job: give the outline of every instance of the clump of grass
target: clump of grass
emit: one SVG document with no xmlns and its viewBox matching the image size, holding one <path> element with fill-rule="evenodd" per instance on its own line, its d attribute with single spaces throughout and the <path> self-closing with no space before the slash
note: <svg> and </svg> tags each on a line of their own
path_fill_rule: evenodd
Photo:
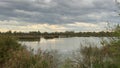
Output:
<svg viewBox="0 0 120 68">
<path fill-rule="evenodd" d="M 69 65 L 67 63 L 67 67 L 66 67 L 66 66 L 62 68 L 66 68 L 70 68 L 68 66 L 70 66 L 71 64 L 72 68 L 120 68 L 120 27 L 118 26 L 117 26 L 114 31 L 116 36 L 117 40 L 112 38 L 113 39 L 109 39 L 111 40 L 110 43 L 106 43 L 105 41 L 102 43 L 100 44 L 104 44 L 104 46 L 100 48 L 96 47 L 90 47 L 92 46 L 86 47 L 81 47 L 81 49 L 76 52 L 75 53 L 73 59 L 69 59 Z"/>
<path fill-rule="evenodd" d="M 71 68 L 69 67 L 74 68 L 120 68 L 120 64 L 119 66 L 120 62 L 120 55 L 119 50 L 120 52 L 120 46 L 115 47 L 117 46 L 115 46 L 116 44 L 113 46 L 111 43 L 111 46 L 106 45 L 106 46 L 101 47 L 103 48 L 93 47 L 89 46 L 91 47 L 81 47 L 83 48 L 74 53 L 74 57 L 71 59 L 66 60 L 64 64 L 63 68 Z"/>
<path fill-rule="evenodd" d="M 35 54 L 31 51 L 29 51 L 24 47 L 19 44 L 13 37 L 7 36 L 0 36 L 0 68 L 57 68 L 58 64 L 58 58 L 57 58 L 53 55 L 54 54 L 46 51 L 47 52 L 44 52 L 40 50 Z"/>
<path fill-rule="evenodd" d="M 2 66 L 6 61 L 7 63 L 7 59 L 8 60 L 11 58 L 13 50 L 14 51 L 16 51 L 23 48 L 19 45 L 21 44 L 18 44 L 16 40 L 9 36 L 7 36 L 1 35 L 0 38 L 0 64 L 1 68 Z"/>
<path fill-rule="evenodd" d="M 20 51 L 22 50 L 14 52 L 13 53 L 13 57 L 9 59 L 9 61 L 5 63 L 5 66 L 3 67 L 8 68 L 57 68 L 57 63 L 56 65 L 55 60 L 53 56 L 48 52 L 44 52 L 40 51 L 39 53 L 35 54 L 35 55 L 25 50 Z"/>
</svg>

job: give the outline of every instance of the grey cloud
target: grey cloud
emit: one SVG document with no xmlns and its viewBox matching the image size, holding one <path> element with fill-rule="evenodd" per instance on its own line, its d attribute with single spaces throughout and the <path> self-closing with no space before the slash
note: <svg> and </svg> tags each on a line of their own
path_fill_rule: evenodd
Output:
<svg viewBox="0 0 120 68">
<path fill-rule="evenodd" d="M 116 8 L 115 4 L 113 0 L 92 0 L 89 2 L 86 1 L 88 0 L 51 0 L 51 2 L 49 3 L 42 2 L 45 0 L 39 0 L 39 2 L 35 2 L 28 0 L 0 0 L 0 4 L 3 4 L 1 5 L 0 6 L 0 20 L 13 20 L 26 22 L 33 23 L 40 23 L 57 24 L 64 24 L 78 22 L 97 23 L 96 22 L 111 20 L 111 18 L 113 22 L 118 22 L 119 20 L 117 16 L 108 15 L 110 14 L 108 13 L 113 13 Z M 94 17 L 90 17 L 87 15 L 92 14 L 98 15 L 103 12 L 106 13 L 107 17 L 103 15 L 104 16 L 100 15 L 102 17 L 98 19 L 97 19 Z M 67 18 L 64 18 L 65 17 Z"/>
</svg>

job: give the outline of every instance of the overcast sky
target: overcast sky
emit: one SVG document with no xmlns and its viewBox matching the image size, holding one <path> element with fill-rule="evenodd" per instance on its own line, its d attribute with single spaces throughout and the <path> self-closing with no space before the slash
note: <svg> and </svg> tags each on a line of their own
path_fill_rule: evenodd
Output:
<svg viewBox="0 0 120 68">
<path fill-rule="evenodd" d="M 15 31 L 22 31 L 26 32 L 31 31 L 39 31 L 43 32 L 48 31 L 46 32 L 63 31 L 98 31 L 105 30 L 107 26 L 107 23 L 114 24 L 119 23 L 120 25 L 120 17 L 118 14 L 120 10 L 119 8 L 120 6 L 115 3 L 115 0 L 0 0 L 0 31 L 6 31 L 10 30 Z M 120 2 L 120 0 L 117 1 Z"/>
</svg>

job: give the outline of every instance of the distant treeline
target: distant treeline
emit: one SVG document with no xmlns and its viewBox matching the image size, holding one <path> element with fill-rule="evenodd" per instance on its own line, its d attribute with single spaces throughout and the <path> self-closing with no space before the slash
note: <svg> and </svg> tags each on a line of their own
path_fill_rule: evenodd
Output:
<svg viewBox="0 0 120 68">
<path fill-rule="evenodd" d="M 23 32 L 18 32 L 14 31 L 16 32 L 8 31 L 6 32 L 0 32 L 1 36 L 3 33 L 3 35 L 7 35 L 20 36 L 37 36 L 35 37 L 40 36 L 44 36 L 42 37 L 48 36 L 61 37 L 88 37 L 92 36 L 97 37 L 111 37 L 116 36 L 114 34 L 116 33 L 112 32 L 107 32 L 103 31 L 99 32 L 76 32 L 72 31 L 58 32 L 51 32 L 53 33 L 45 32 L 43 33 L 39 31 L 32 31 L 27 33 Z"/>
</svg>

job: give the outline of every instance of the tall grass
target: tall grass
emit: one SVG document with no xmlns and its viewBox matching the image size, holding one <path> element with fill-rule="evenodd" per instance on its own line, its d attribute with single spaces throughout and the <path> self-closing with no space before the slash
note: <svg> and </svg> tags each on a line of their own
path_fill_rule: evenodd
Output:
<svg viewBox="0 0 120 68">
<path fill-rule="evenodd" d="M 7 59 L 8 60 L 11 58 L 12 54 L 13 51 L 17 51 L 18 50 L 23 48 L 19 45 L 21 44 L 16 43 L 18 42 L 14 40 L 16 39 L 11 38 L 13 37 L 7 36 L 2 35 L 1 37 L 0 35 L 0 66 L 2 66 L 6 61 L 7 63 Z"/>
<path fill-rule="evenodd" d="M 21 44 L 19 44 L 15 38 L 8 36 L 4 35 L 0 35 L 0 68 L 120 68 L 120 38 L 120 27 L 118 27 L 115 29 L 115 33 L 118 37 L 118 40 L 114 39 L 108 44 L 104 42 L 104 46 L 102 48 L 94 47 L 83 47 L 75 53 L 73 59 L 69 58 L 65 60 L 63 64 L 60 66 L 59 67 L 60 63 L 59 63 L 60 61 L 58 55 L 56 55 L 56 52 L 44 52 L 40 50 L 35 54 L 31 51 L 28 51 L 26 47 L 21 46 Z"/>
<path fill-rule="evenodd" d="M 40 52 L 35 55 L 34 55 L 31 53 L 25 50 L 21 50 L 23 51 L 18 51 L 13 53 L 13 57 L 11 58 L 10 59 L 8 62 L 6 62 L 4 67 L 7 68 L 57 68 L 57 61 L 55 61 L 54 57 L 50 54 L 46 52 Z"/>
<path fill-rule="evenodd" d="M 111 40 L 110 43 L 106 43 L 104 40 L 101 44 L 105 44 L 104 45 L 102 48 L 95 47 L 91 47 L 92 45 L 89 47 L 81 47 L 81 49 L 74 53 L 74 55 L 73 59 L 69 59 L 65 61 L 68 63 L 70 63 L 66 65 L 65 64 L 63 68 L 71 68 L 68 66 L 71 66 L 73 68 L 120 68 L 120 28 L 118 25 L 114 30 L 115 34 L 117 37 L 117 39 L 109 39 Z"/>
<path fill-rule="evenodd" d="M 54 57 L 55 56 L 51 53 L 46 51 L 47 52 L 43 52 L 40 50 L 35 54 L 31 51 L 29 51 L 24 47 L 19 44 L 18 43 L 13 37 L 7 36 L 0 36 L 0 68 L 57 68 L 58 64 L 58 58 Z"/>
</svg>

